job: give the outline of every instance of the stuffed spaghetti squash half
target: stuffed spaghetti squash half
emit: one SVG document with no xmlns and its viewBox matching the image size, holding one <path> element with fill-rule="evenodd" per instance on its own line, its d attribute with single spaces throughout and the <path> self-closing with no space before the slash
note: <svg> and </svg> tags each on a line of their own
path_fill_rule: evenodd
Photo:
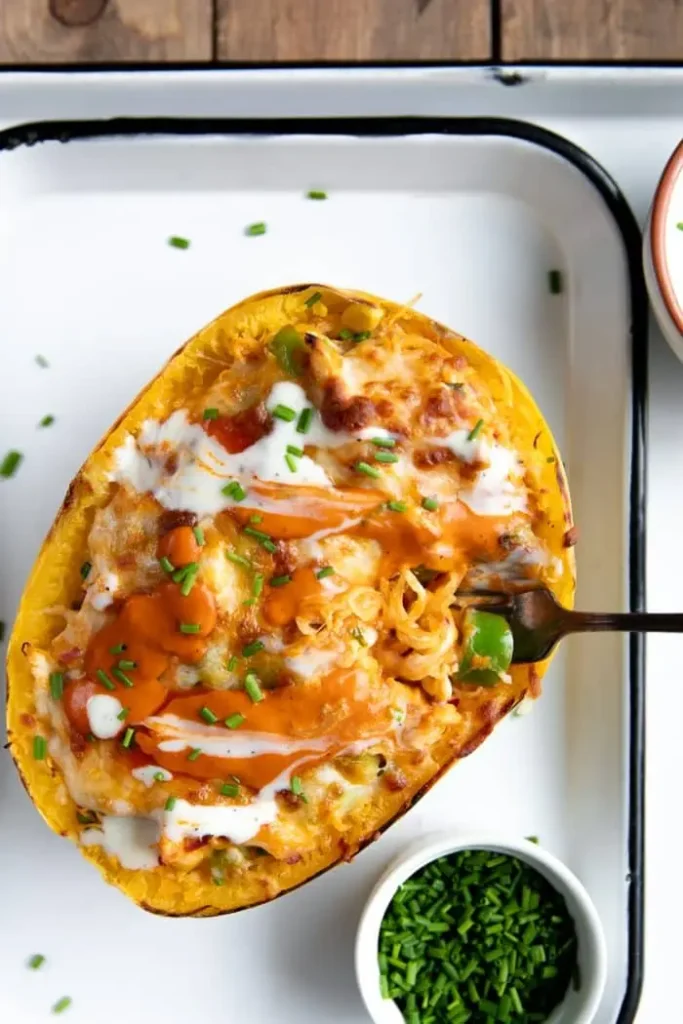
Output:
<svg viewBox="0 0 683 1024">
<path fill-rule="evenodd" d="M 527 696 L 538 696 L 543 666 L 510 666 L 510 639 L 501 620 L 462 607 L 458 592 L 524 578 L 545 582 L 566 605 L 574 591 L 571 512 L 563 468 L 548 427 L 525 387 L 492 357 L 424 315 L 381 299 L 319 285 L 302 285 L 256 295 L 221 315 L 180 350 L 98 445 L 73 482 L 25 588 L 8 652 L 8 725 L 11 751 L 31 798 L 52 829 L 73 839 L 111 882 L 148 910 L 173 915 L 211 915 L 256 905 L 306 881 L 374 838 L 453 762 L 474 750 L 501 717 Z"/>
</svg>

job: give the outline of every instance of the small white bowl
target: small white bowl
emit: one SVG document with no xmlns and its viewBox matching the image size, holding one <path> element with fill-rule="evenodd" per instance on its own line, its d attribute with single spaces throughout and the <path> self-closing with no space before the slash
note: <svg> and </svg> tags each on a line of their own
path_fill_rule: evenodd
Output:
<svg viewBox="0 0 683 1024">
<path fill-rule="evenodd" d="M 570 986 L 565 998 L 548 1019 L 547 1024 L 590 1024 L 599 1006 L 606 982 L 607 961 L 604 934 L 595 906 L 583 885 L 563 863 L 537 845 L 525 839 L 509 839 L 483 832 L 426 836 L 417 841 L 389 865 L 372 892 L 360 919 L 355 946 L 355 970 L 360 991 L 369 1015 L 376 1024 L 403 1024 L 404 1018 L 394 1001 L 381 997 L 378 952 L 380 926 L 390 903 L 399 886 L 424 866 L 435 859 L 465 849 L 485 849 L 518 857 L 537 870 L 564 898 L 575 924 L 578 942 L 578 960 L 581 983 L 579 991 Z"/>
<path fill-rule="evenodd" d="M 651 303 L 661 330 L 676 355 L 683 361 L 683 231 L 676 226 L 683 221 L 683 142 L 681 142 L 671 156 L 662 174 L 655 193 L 643 238 L 643 264 L 645 279 Z"/>
</svg>

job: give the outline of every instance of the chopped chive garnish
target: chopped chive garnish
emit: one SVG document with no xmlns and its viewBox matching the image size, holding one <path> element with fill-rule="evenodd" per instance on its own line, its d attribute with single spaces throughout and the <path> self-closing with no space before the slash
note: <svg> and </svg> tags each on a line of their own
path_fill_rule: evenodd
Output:
<svg viewBox="0 0 683 1024">
<path fill-rule="evenodd" d="M 266 233 L 267 228 L 265 222 L 257 222 L 248 226 L 245 230 L 245 235 L 252 237 L 262 235 Z"/>
<path fill-rule="evenodd" d="M 117 655 L 123 653 L 127 649 L 125 643 L 120 643 L 110 648 L 110 653 L 113 655 Z"/>
<path fill-rule="evenodd" d="M 176 797 L 171 795 L 167 799 L 164 806 L 164 809 L 169 812 L 173 810 L 177 801 Z"/>
<path fill-rule="evenodd" d="M 39 969 L 45 961 L 45 956 L 41 954 L 35 954 L 28 960 L 28 965 L 30 969 L 35 970 Z"/>
<path fill-rule="evenodd" d="M 200 624 L 190 623 L 180 623 L 179 627 L 179 631 L 184 634 L 197 634 L 200 632 L 201 628 Z"/>
<path fill-rule="evenodd" d="M 64 686 L 64 674 L 59 671 L 52 671 L 49 676 L 50 692 L 53 699 L 58 700 L 62 698 Z"/>
<path fill-rule="evenodd" d="M 0 477 L 9 478 L 15 474 L 23 458 L 23 454 L 15 450 L 10 450 L 5 456 L 0 465 Z"/>
<path fill-rule="evenodd" d="M 52 414 L 48 414 L 43 417 L 39 422 L 39 426 L 43 428 L 50 426 L 55 422 L 55 418 Z"/>
<path fill-rule="evenodd" d="M 225 724 L 227 728 L 231 729 L 235 729 L 239 727 L 245 720 L 245 716 L 240 713 L 235 713 L 225 718 Z"/>
<path fill-rule="evenodd" d="M 159 560 L 160 565 L 164 572 L 171 574 L 175 572 L 175 568 L 171 562 L 166 556 L 162 556 Z"/>
<path fill-rule="evenodd" d="M 387 508 L 391 511 L 399 513 L 403 513 L 407 511 L 407 506 L 406 502 L 402 501 L 397 501 L 393 500 L 388 502 L 387 503 Z"/>
<path fill-rule="evenodd" d="M 157 782 L 163 782 L 167 781 L 166 775 L 161 771 L 156 771 L 153 776 L 153 780 Z"/>
<path fill-rule="evenodd" d="M 335 572 L 334 568 L 328 565 L 323 567 L 315 572 L 315 575 L 318 580 L 323 579 L 334 574 Z"/>
<path fill-rule="evenodd" d="M 377 451 L 374 457 L 377 462 L 388 464 L 396 463 L 399 461 L 399 457 L 395 453 L 386 451 Z"/>
<path fill-rule="evenodd" d="M 249 560 L 245 557 L 235 552 L 231 551 L 226 551 L 226 558 L 235 564 L 239 565 L 245 568 L 251 568 L 251 564 Z"/>
<path fill-rule="evenodd" d="M 295 419 L 297 415 L 295 410 L 282 404 L 278 404 L 272 411 L 272 415 L 277 418 L 286 422 L 291 422 Z"/>
<path fill-rule="evenodd" d="M 264 583 L 265 578 L 263 574 L 259 573 L 257 575 L 256 573 L 252 582 L 252 596 L 257 599 L 261 594 L 263 589 Z"/>
<path fill-rule="evenodd" d="M 39 735 L 35 735 L 33 741 L 33 756 L 35 760 L 44 760 L 47 752 L 47 744 L 45 738 Z"/>
<path fill-rule="evenodd" d="M 287 445 L 286 450 L 287 453 L 296 457 L 301 457 L 304 455 L 304 451 L 302 449 L 290 444 L 291 445 Z"/>
<path fill-rule="evenodd" d="M 308 802 L 303 790 L 302 782 L 299 776 L 294 775 L 291 779 L 290 788 L 292 793 L 306 803 Z"/>
<path fill-rule="evenodd" d="M 205 538 L 203 529 L 199 526 L 195 526 L 193 529 L 193 533 L 196 541 L 199 546 L 203 546 L 205 543 Z"/>
<path fill-rule="evenodd" d="M 317 200 L 319 201 L 328 199 L 328 195 L 325 191 L 319 190 L 309 190 L 306 195 L 307 198 L 311 200 Z"/>
<path fill-rule="evenodd" d="M 293 581 L 291 575 L 282 575 L 277 577 L 272 577 L 269 583 L 270 587 L 281 587 Z"/>
<path fill-rule="evenodd" d="M 244 687 L 246 692 L 252 702 L 255 703 L 259 702 L 264 699 L 264 696 L 260 686 L 258 678 L 255 674 L 250 672 L 245 676 Z"/>
<path fill-rule="evenodd" d="M 305 306 L 310 308 L 322 299 L 322 293 L 319 291 L 315 291 L 305 302 Z"/>
<path fill-rule="evenodd" d="M 291 473 L 292 472 L 296 472 L 298 468 L 296 460 L 294 456 L 289 453 L 285 454 L 285 461 Z"/>
<path fill-rule="evenodd" d="M 342 340 L 352 340 L 354 336 L 354 332 L 347 328 L 342 328 L 339 332 L 339 338 Z"/>
<path fill-rule="evenodd" d="M 555 269 L 548 272 L 548 280 L 550 293 L 555 295 L 561 293 L 563 289 L 562 275 L 560 270 Z"/>
<path fill-rule="evenodd" d="M 91 811 L 83 812 L 77 811 L 76 817 L 78 822 L 83 825 L 91 825 L 97 822 L 97 817 L 95 813 Z"/>
<path fill-rule="evenodd" d="M 91 571 L 92 567 L 91 562 L 86 561 L 81 564 L 80 571 L 81 579 L 86 580 L 89 575 Z"/>
<path fill-rule="evenodd" d="M 260 514 L 253 514 L 249 516 L 249 522 L 256 524 L 262 522 L 263 518 Z"/>
<path fill-rule="evenodd" d="M 422 507 L 429 511 L 435 511 L 438 509 L 439 505 L 438 501 L 434 498 L 430 497 L 425 497 L 422 501 Z"/>
<path fill-rule="evenodd" d="M 115 667 L 110 670 L 113 677 L 123 685 L 128 688 L 132 688 L 134 685 L 133 681 L 118 667 Z"/>
<path fill-rule="evenodd" d="M 240 786 L 236 783 L 223 783 L 220 788 L 220 794 L 228 797 L 235 798 L 239 796 L 240 790 Z"/>
<path fill-rule="evenodd" d="M 97 678 L 104 687 L 111 691 L 116 689 L 115 685 L 104 670 L 98 669 L 95 674 Z"/>
<path fill-rule="evenodd" d="M 379 478 L 381 474 L 379 470 L 365 462 L 361 460 L 361 462 L 356 463 L 354 467 L 355 471 L 362 473 L 372 478 Z"/>
<path fill-rule="evenodd" d="M 237 666 L 239 658 L 235 655 L 232 655 L 229 660 L 227 664 L 227 671 L 234 672 Z"/>
<path fill-rule="evenodd" d="M 265 649 L 265 643 L 260 640 L 256 640 L 244 647 L 242 653 L 243 657 L 250 657 Z"/>
<path fill-rule="evenodd" d="M 188 567 L 185 577 L 181 585 L 181 593 L 184 597 L 189 595 L 196 581 L 199 570 L 199 566 L 195 567 Z"/>
<path fill-rule="evenodd" d="M 199 564 L 195 562 L 191 562 L 175 570 L 172 575 L 172 580 L 177 583 L 181 583 L 185 581 L 188 576 L 196 573 L 199 568 Z"/>
<path fill-rule="evenodd" d="M 65 996 L 59 999 L 52 1007 L 52 1014 L 60 1014 L 70 1007 L 72 1003 L 71 997 Z"/>
<path fill-rule="evenodd" d="M 555 457 L 553 456 L 551 456 L 546 458 L 546 462 L 549 464 L 554 463 L 555 461 Z"/>
<path fill-rule="evenodd" d="M 396 440 L 392 438 L 376 437 L 371 439 L 372 442 L 376 447 L 389 449 L 395 447 L 396 443 Z"/>
<path fill-rule="evenodd" d="M 179 249 L 184 250 L 188 249 L 190 246 L 190 242 L 187 238 L 180 236 L 170 236 L 168 239 L 168 246 Z"/>
<path fill-rule="evenodd" d="M 221 492 L 226 496 L 231 498 L 237 502 L 241 502 L 246 496 L 246 492 L 242 486 L 238 481 L 232 481 L 221 488 Z"/>
<path fill-rule="evenodd" d="M 278 549 L 268 534 L 254 528 L 248 526 L 244 528 L 244 533 L 249 536 L 258 541 L 263 548 L 271 553 L 273 553 Z"/>
<path fill-rule="evenodd" d="M 135 734 L 135 730 L 131 727 L 128 727 L 126 730 L 123 738 L 121 744 L 123 748 L 128 749 L 130 748 L 133 742 Z"/>
<path fill-rule="evenodd" d="M 133 670 L 137 668 L 137 663 L 134 661 L 126 659 L 120 659 L 117 665 L 118 668 L 124 671 L 128 671 Z"/>
<path fill-rule="evenodd" d="M 46 358 L 43 355 L 39 354 L 35 356 L 35 362 L 42 368 L 48 368 L 50 364 Z"/>
<path fill-rule="evenodd" d="M 203 751 L 199 748 L 193 748 L 187 756 L 187 760 L 193 762 L 197 760 L 201 755 Z"/>
<path fill-rule="evenodd" d="M 216 420 L 219 415 L 219 410 L 215 407 L 204 408 L 203 415 L 203 420 Z"/>
<path fill-rule="evenodd" d="M 204 705 L 200 710 L 199 714 L 204 721 L 208 724 L 214 724 L 218 721 L 218 717 L 211 709 Z"/>
<path fill-rule="evenodd" d="M 122 708 L 122 710 L 118 713 L 117 718 L 120 721 L 124 721 L 130 713 L 130 708 Z"/>
<path fill-rule="evenodd" d="M 474 440 L 478 435 L 483 425 L 483 419 L 479 419 L 468 435 L 467 440 L 470 441 Z"/>
<path fill-rule="evenodd" d="M 677 229 L 683 231 L 683 222 L 678 222 L 676 225 Z"/>
<path fill-rule="evenodd" d="M 362 630 L 358 625 L 351 630 L 351 634 L 354 638 L 361 646 L 366 647 L 367 643 L 365 636 Z"/>
<path fill-rule="evenodd" d="M 300 413 L 296 429 L 298 433 L 305 434 L 307 433 L 310 427 L 313 416 L 313 409 L 310 407 L 306 407 Z"/>
<path fill-rule="evenodd" d="M 371 337 L 371 331 L 366 329 L 365 331 L 355 332 L 352 336 L 352 341 L 359 342 L 365 340 Z"/>
</svg>

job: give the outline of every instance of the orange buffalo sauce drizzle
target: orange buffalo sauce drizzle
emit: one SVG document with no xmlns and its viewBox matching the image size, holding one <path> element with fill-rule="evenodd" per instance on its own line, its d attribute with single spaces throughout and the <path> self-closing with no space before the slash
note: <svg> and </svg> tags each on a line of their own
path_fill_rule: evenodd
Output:
<svg viewBox="0 0 683 1024">
<path fill-rule="evenodd" d="M 162 723 L 148 723 L 149 733 L 139 733 L 137 739 L 140 748 L 162 766 L 174 773 L 181 773 L 200 779 L 212 779 L 233 775 L 252 788 L 261 789 L 288 769 L 305 762 L 308 767 L 334 757 L 359 740 L 387 734 L 394 726 L 390 711 L 380 692 L 372 693 L 367 675 L 360 671 L 339 669 L 315 682 L 296 684 L 265 692 L 263 700 L 254 705 L 243 690 L 217 691 L 175 699 L 168 704 L 162 717 L 172 714 L 182 721 L 182 733 L 174 731 L 170 722 L 165 730 Z M 224 757 L 203 753 L 195 760 L 187 760 L 190 749 L 202 749 L 202 741 L 213 735 L 229 740 L 246 734 L 258 733 L 284 741 L 299 740 L 298 750 L 258 754 L 251 757 Z M 192 732 L 193 725 L 202 722 L 200 712 L 205 706 L 220 719 L 214 729 Z M 171 739 L 187 740 L 187 749 L 177 752 L 160 750 L 160 744 Z M 234 714 L 242 714 L 245 720 L 239 728 L 228 730 L 223 725 L 223 720 Z M 307 747 L 305 741 L 322 741 Z"/>
<path fill-rule="evenodd" d="M 158 709 L 168 696 L 168 690 L 159 679 L 168 667 L 172 655 L 178 656 L 183 663 L 195 664 L 205 654 L 207 639 L 216 624 L 216 609 L 214 596 L 208 588 L 197 582 L 187 596 L 182 595 L 179 585 L 166 581 L 149 594 L 133 594 L 125 600 L 117 617 L 93 636 L 86 652 L 84 666 L 87 677 L 69 683 L 64 694 L 64 706 L 72 725 L 83 734 L 88 734 L 87 700 L 97 693 L 114 694 L 96 679 L 98 671 L 103 671 L 116 686 L 115 696 L 128 711 L 126 725 L 137 723 Z M 135 684 L 128 688 L 111 673 L 121 659 L 135 663 L 135 669 L 125 668 L 124 673 Z M 200 628 L 197 633 L 185 634 L 180 631 L 180 623 L 194 624 Z M 113 654 L 111 650 L 122 647 L 123 651 Z"/>
</svg>

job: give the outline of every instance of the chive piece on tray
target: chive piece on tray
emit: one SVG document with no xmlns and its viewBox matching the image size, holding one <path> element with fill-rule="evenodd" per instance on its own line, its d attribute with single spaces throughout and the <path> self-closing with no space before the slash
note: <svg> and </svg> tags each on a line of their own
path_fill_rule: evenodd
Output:
<svg viewBox="0 0 683 1024">
<path fill-rule="evenodd" d="M 39 422 L 39 427 L 43 428 L 51 426 L 55 421 L 55 417 L 50 414 L 46 414 Z"/>
<path fill-rule="evenodd" d="M 28 963 L 28 967 L 33 970 L 39 969 L 45 961 L 45 956 L 41 954 L 35 954 L 30 957 Z"/>
<path fill-rule="evenodd" d="M 40 354 L 35 355 L 35 363 L 42 368 L 48 368 L 50 364 L 46 358 Z"/>
<path fill-rule="evenodd" d="M 52 1007 L 52 1013 L 57 1015 L 62 1013 L 70 1007 L 72 1003 L 71 997 L 67 996 L 62 996 Z"/>
<path fill-rule="evenodd" d="M 0 477 L 7 478 L 14 476 L 23 458 L 23 454 L 15 450 L 10 450 L 5 456 L 0 464 Z"/>
<path fill-rule="evenodd" d="M 305 197 L 311 200 L 323 201 L 328 199 L 328 193 L 322 190 L 309 190 Z"/>
<path fill-rule="evenodd" d="M 186 250 L 190 247 L 190 240 L 181 236 L 170 236 L 168 239 L 168 244 L 169 246 L 177 249 Z"/>
<path fill-rule="evenodd" d="M 245 235 L 251 237 L 263 235 L 266 233 L 267 228 L 265 222 L 256 222 L 249 225 L 245 228 Z"/>
<path fill-rule="evenodd" d="M 554 269 L 549 271 L 548 276 L 548 282 L 550 293 L 554 295 L 561 294 L 563 290 L 563 281 L 561 271 L 556 269 Z"/>
</svg>

